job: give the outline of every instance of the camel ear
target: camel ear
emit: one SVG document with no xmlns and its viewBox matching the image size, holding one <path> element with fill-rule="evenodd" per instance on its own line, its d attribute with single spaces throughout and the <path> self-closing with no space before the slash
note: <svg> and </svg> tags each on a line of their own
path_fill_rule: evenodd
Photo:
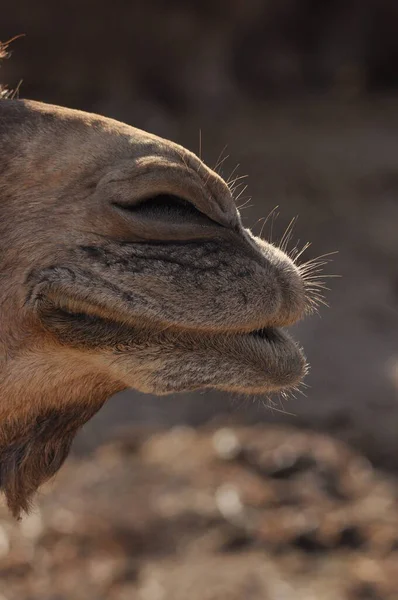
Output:
<svg viewBox="0 0 398 600">
<path fill-rule="evenodd" d="M 33 495 L 42 484 L 53 476 L 59 470 L 69 453 L 74 437 L 81 426 L 91 418 L 101 406 L 94 407 L 78 406 L 62 410 L 52 410 L 37 416 L 28 423 L 22 425 L 16 422 L 2 426 L 0 453 L 0 490 L 5 494 L 8 506 L 15 517 L 19 518 L 22 511 L 27 512 Z"/>
</svg>

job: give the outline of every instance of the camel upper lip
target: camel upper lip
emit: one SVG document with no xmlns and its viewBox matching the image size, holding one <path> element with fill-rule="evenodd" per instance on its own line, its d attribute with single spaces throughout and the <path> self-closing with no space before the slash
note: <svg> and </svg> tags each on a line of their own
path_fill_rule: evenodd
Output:
<svg viewBox="0 0 398 600">
<path fill-rule="evenodd" d="M 167 331 L 171 332 L 201 335 L 205 337 L 210 336 L 230 336 L 234 337 L 243 336 L 248 336 L 269 342 L 276 342 L 281 340 L 281 332 L 285 328 L 281 327 L 265 326 L 254 329 L 241 328 L 231 329 L 222 329 L 218 330 L 202 328 L 186 327 L 177 324 L 167 326 Z M 112 318 L 100 316 L 94 311 L 92 312 L 88 310 L 74 311 L 54 304 L 54 310 L 61 312 L 66 316 L 68 315 L 72 318 L 87 318 L 100 321 L 109 322 L 119 325 L 126 322 L 123 318 L 119 321 L 113 314 Z M 126 324 L 127 328 L 150 330 L 157 334 L 157 325 L 161 330 L 165 329 L 163 325 L 149 322 L 144 325 L 134 323 Z"/>
<path fill-rule="evenodd" d="M 48 315 L 55 312 L 62 313 L 65 317 L 76 318 L 86 318 L 98 320 L 119 326 L 123 324 L 129 328 L 151 331 L 155 334 L 166 329 L 171 333 L 175 332 L 179 334 L 192 334 L 205 337 L 220 336 L 249 336 L 265 342 L 274 343 L 283 341 L 283 331 L 286 326 L 282 323 L 276 326 L 269 324 L 264 324 L 259 323 L 259 327 L 239 326 L 239 319 L 234 327 L 217 328 L 211 327 L 198 327 L 194 326 L 160 322 L 143 319 L 132 318 L 130 323 L 125 314 L 120 314 L 118 318 L 114 311 L 107 308 L 75 297 L 69 298 L 51 292 L 46 295 L 48 303 L 44 312 Z"/>
<path fill-rule="evenodd" d="M 145 323 L 126 323 L 124 318 L 119 320 L 116 315 L 99 315 L 94 306 L 92 311 L 90 306 L 83 305 L 75 310 L 69 308 L 63 303 L 56 302 L 53 298 L 51 304 L 42 316 L 43 320 L 52 328 L 58 324 L 58 319 L 52 320 L 54 315 L 67 320 L 83 322 L 86 320 L 91 322 L 95 321 L 118 327 L 124 325 L 127 330 L 140 330 L 153 333 L 154 337 L 158 334 L 166 331 L 171 335 L 192 335 L 209 339 L 222 337 L 233 338 L 245 337 L 268 344 L 276 344 L 285 342 L 284 327 L 264 326 L 253 329 L 241 328 L 220 330 L 182 327 L 177 324 L 164 328 L 164 324 L 147 322 Z"/>
</svg>

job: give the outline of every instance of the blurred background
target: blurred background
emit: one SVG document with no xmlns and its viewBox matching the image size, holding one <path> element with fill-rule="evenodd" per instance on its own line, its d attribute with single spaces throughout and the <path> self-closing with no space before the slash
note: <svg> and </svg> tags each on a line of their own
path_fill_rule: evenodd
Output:
<svg viewBox="0 0 398 600">
<path fill-rule="evenodd" d="M 266 216 L 277 207 L 261 234 L 277 243 L 292 218 L 298 215 L 291 244 L 311 242 L 306 259 L 338 250 L 324 272 L 342 276 L 331 280 L 326 297 L 329 307 L 295 327 L 295 335 L 304 346 L 311 367 L 306 395 L 276 405 L 272 411 L 260 401 L 246 402 L 210 391 L 159 399 L 129 391 L 110 400 L 77 438 L 72 459 L 41 498 L 33 515 L 17 526 L 2 512 L 0 527 L 0 600 L 133 599 L 143 600 L 330 599 L 384 600 L 398 597 L 398 23 L 398 4 L 393 0 L 130 0 L 62 2 L 15 0 L 1 10 L 0 40 L 26 33 L 11 45 L 12 56 L 1 64 L 0 81 L 19 90 L 19 96 L 104 114 L 177 141 L 197 153 L 200 147 L 204 161 L 213 167 L 223 156 L 222 175 L 247 175 L 239 191 L 244 223 L 259 235 Z"/>
</svg>

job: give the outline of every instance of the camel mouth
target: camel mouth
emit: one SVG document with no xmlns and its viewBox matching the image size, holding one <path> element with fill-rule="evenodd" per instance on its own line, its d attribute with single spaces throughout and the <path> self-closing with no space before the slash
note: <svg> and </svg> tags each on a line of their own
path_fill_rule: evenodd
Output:
<svg viewBox="0 0 398 600">
<path fill-rule="evenodd" d="M 159 323 L 127 323 L 123 320 L 105 318 L 88 310 L 77 312 L 53 305 L 40 314 L 42 323 L 66 345 L 83 349 L 95 353 L 102 365 L 106 365 L 117 374 L 118 379 L 126 381 L 127 387 L 135 387 L 142 391 L 161 395 L 198 389 L 210 388 L 237 393 L 267 394 L 297 386 L 307 373 L 307 363 L 301 348 L 283 328 L 267 326 L 249 331 L 226 330 L 222 331 L 189 329 L 173 326 L 166 327 Z M 145 366 L 143 358 L 151 355 L 150 367 Z M 129 379 L 133 371 L 138 374 L 132 386 Z"/>
<path fill-rule="evenodd" d="M 249 335 L 254 336 L 252 337 L 257 338 L 265 341 L 270 343 L 274 343 L 278 341 L 278 334 L 277 336 L 278 329 L 270 327 L 262 327 L 264 328 L 257 329 L 249 332 Z"/>
<path fill-rule="evenodd" d="M 69 323 L 72 329 L 77 323 L 81 325 L 85 323 L 89 326 L 106 327 L 108 333 L 110 327 L 121 333 L 121 328 L 131 336 L 144 334 L 154 339 L 164 336 L 166 331 L 181 338 L 193 336 L 206 340 L 217 339 L 231 340 L 244 338 L 251 339 L 259 343 L 263 342 L 269 345 L 283 344 L 287 340 L 283 327 L 266 326 L 251 330 L 246 328 L 237 327 L 233 329 L 227 328 L 219 330 L 193 327 L 184 327 L 178 324 L 165 324 L 161 322 L 152 322 L 143 320 L 139 323 L 135 319 L 128 323 L 124 315 L 118 318 L 105 312 L 102 306 L 99 312 L 98 307 L 78 304 L 80 310 L 74 310 L 66 307 L 69 302 L 59 303 L 52 298 L 45 306 L 45 310 L 41 310 L 41 320 L 52 329 L 58 329 L 57 325 L 65 326 Z"/>
</svg>

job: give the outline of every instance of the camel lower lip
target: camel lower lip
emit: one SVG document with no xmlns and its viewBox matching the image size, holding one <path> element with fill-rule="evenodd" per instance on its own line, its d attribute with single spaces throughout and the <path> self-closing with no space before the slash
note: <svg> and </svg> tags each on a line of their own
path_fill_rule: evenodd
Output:
<svg viewBox="0 0 398 600">
<path fill-rule="evenodd" d="M 127 384 L 132 381 L 131 387 L 137 387 L 137 379 L 131 375 L 136 368 L 138 373 L 144 373 L 144 382 L 139 389 L 145 392 L 161 394 L 207 388 L 214 388 L 226 391 L 261 394 L 296 386 L 307 372 L 305 357 L 301 349 L 283 328 L 265 327 L 248 331 L 234 332 L 196 331 L 192 329 L 170 328 L 140 327 L 83 313 L 73 313 L 53 306 L 41 313 L 41 320 L 64 344 L 85 349 L 97 349 L 110 357 L 110 365 L 114 369 L 117 362 L 117 375 L 125 377 Z M 148 348 L 152 354 L 153 362 L 150 370 L 143 372 L 142 367 L 142 355 L 148 354 Z"/>
</svg>

